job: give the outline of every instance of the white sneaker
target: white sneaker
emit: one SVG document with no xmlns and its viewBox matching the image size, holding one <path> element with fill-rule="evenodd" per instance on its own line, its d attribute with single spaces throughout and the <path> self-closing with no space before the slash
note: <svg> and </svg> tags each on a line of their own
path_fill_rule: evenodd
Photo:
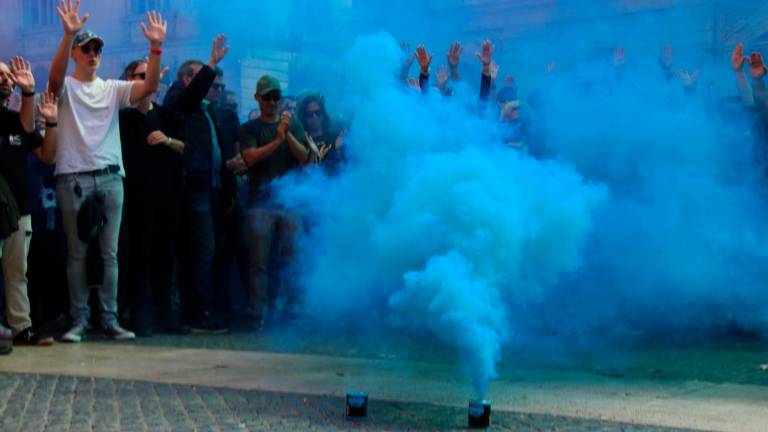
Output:
<svg viewBox="0 0 768 432">
<path fill-rule="evenodd" d="M 86 326 L 82 325 L 76 325 L 73 327 L 62 336 L 61 341 L 75 343 L 81 342 L 84 338 L 87 330 Z"/>
<path fill-rule="evenodd" d="M 0 324 L 0 340 L 8 340 L 12 339 L 12 330 Z"/>
</svg>

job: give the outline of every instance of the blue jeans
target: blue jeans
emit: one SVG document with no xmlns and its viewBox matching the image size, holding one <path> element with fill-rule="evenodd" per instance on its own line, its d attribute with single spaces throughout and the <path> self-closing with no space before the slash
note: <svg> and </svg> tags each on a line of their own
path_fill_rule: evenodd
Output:
<svg viewBox="0 0 768 432">
<path fill-rule="evenodd" d="M 104 269 L 102 285 L 99 290 L 100 312 L 101 324 L 105 326 L 117 323 L 117 280 L 118 274 L 117 255 L 119 232 L 122 216 L 124 194 L 122 177 L 118 174 L 106 174 L 97 176 L 69 174 L 57 176 L 57 188 L 56 192 L 58 204 L 62 212 L 64 228 L 67 240 L 68 255 L 67 262 L 67 279 L 69 287 L 72 320 L 74 325 L 87 325 L 90 315 L 88 302 L 90 293 L 86 275 L 86 260 L 88 245 L 79 240 L 77 226 L 77 214 L 84 200 L 97 190 L 105 194 L 104 208 L 107 221 L 99 235 L 99 242 Z M 78 182 L 82 190 L 81 196 L 76 195 L 74 188 Z"/>
</svg>

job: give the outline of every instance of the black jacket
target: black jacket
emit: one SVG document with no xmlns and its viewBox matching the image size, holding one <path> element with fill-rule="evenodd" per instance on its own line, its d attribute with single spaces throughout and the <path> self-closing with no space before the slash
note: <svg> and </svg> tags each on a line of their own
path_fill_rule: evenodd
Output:
<svg viewBox="0 0 768 432">
<path fill-rule="evenodd" d="M 213 183 L 212 174 L 212 133 L 208 120 L 203 112 L 202 102 L 215 78 L 215 73 L 209 66 L 203 66 L 186 88 L 181 81 L 175 81 L 168 91 L 164 100 L 164 107 L 183 118 L 183 139 L 185 146 L 183 160 L 184 180 L 186 188 L 203 190 L 211 187 Z M 226 195 L 234 193 L 235 185 L 235 176 L 227 170 L 223 156 L 220 170 L 222 192 Z M 219 145 L 224 141 L 218 123 L 218 117 L 215 109 L 210 105 L 207 110 L 214 122 Z"/>
</svg>

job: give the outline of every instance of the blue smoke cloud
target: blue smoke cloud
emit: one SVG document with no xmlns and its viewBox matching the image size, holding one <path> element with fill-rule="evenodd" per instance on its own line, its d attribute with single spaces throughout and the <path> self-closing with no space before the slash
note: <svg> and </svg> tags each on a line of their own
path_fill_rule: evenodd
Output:
<svg viewBox="0 0 768 432">
<path fill-rule="evenodd" d="M 544 147 L 547 159 L 540 161 L 502 146 L 497 121 L 477 113 L 476 86 L 480 69 L 471 57 L 483 37 L 470 22 L 481 14 L 464 4 L 437 18 L 426 5 L 398 8 L 401 3 L 359 2 L 344 10 L 345 1 L 311 2 L 316 9 L 306 10 L 295 2 L 264 4 L 227 0 L 220 10 L 200 9 L 204 25 L 231 36 L 235 58 L 266 45 L 277 50 L 304 50 L 295 74 L 296 87 L 311 86 L 324 91 L 332 111 L 355 112 L 346 142 L 349 161 L 341 176 L 328 178 L 320 170 L 306 169 L 282 180 L 281 201 L 304 217 L 308 232 L 301 240 L 299 271 L 306 313 L 323 322 L 373 320 L 415 334 L 429 333 L 458 350 L 479 397 L 484 394 L 506 346 L 540 341 L 551 336 L 560 344 L 583 342 L 591 345 L 613 337 L 631 343 L 670 337 L 676 342 L 708 335 L 712 329 L 733 324 L 749 329 L 768 330 L 768 277 L 764 161 L 756 160 L 758 136 L 748 111 L 722 102 L 722 96 L 735 94 L 726 49 L 714 42 L 709 22 L 717 18 L 723 34 L 730 16 L 749 16 L 751 1 L 711 9 L 711 2 L 652 2 L 634 15 L 628 2 L 551 2 L 537 11 L 499 8 L 495 17 L 485 12 L 482 19 L 499 18 L 508 40 L 495 40 L 502 75 L 514 74 L 536 138 Z M 449 42 L 458 38 L 466 44 L 461 71 L 467 81 L 457 84 L 454 97 L 446 100 L 433 91 L 427 97 L 402 89 L 395 80 L 402 54 L 394 38 L 425 43 L 434 55 L 433 76 Z M 676 46 L 673 70 L 702 70 L 697 91 L 686 94 L 677 78 L 668 79 L 661 73 L 657 55 L 665 42 Z M 617 45 L 625 48 L 626 64 L 617 70 L 611 58 Z M 553 75 L 542 72 L 549 61 L 558 63 Z M 340 16 L 352 15 L 349 28 Z M 246 25 L 232 17 L 249 17 Z"/>
<path fill-rule="evenodd" d="M 428 98 L 403 90 L 395 80 L 401 57 L 400 48 L 390 35 L 381 34 L 359 39 L 348 55 L 351 85 L 361 95 L 354 104 L 355 123 L 348 137 L 351 164 L 341 177 L 326 178 L 318 171 L 285 178 L 281 195 L 283 202 L 312 222 L 309 234 L 302 242 L 302 266 L 299 275 L 306 290 L 306 312 L 320 319 L 331 320 L 363 316 L 377 310 L 391 323 L 413 332 L 428 329 L 445 342 L 455 345 L 466 362 L 478 396 L 484 395 L 504 343 L 509 340 L 511 323 L 505 304 L 521 305 L 544 294 L 563 272 L 573 271 L 580 265 L 580 251 L 590 231 L 593 210 L 608 199 L 606 188 L 586 182 L 567 164 L 557 161 L 540 162 L 498 143 L 496 122 L 477 115 L 476 100 L 444 99 L 436 93 Z"/>
</svg>

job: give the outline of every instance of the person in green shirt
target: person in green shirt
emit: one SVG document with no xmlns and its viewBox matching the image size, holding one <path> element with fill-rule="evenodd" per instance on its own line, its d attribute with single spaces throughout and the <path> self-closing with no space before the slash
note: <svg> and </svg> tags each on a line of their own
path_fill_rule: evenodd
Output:
<svg viewBox="0 0 768 432">
<path fill-rule="evenodd" d="M 250 184 L 249 208 L 248 213 L 251 248 L 250 283 L 250 299 L 254 314 L 254 327 L 260 328 L 272 302 L 275 315 L 291 315 L 297 293 L 285 277 L 281 282 L 281 292 L 270 290 L 269 281 L 276 279 L 269 276 L 270 271 L 276 271 L 278 275 L 285 276 L 288 272 L 283 271 L 290 263 L 290 259 L 293 254 L 295 238 L 299 225 L 297 217 L 275 203 L 272 199 L 272 181 L 306 164 L 311 157 L 303 125 L 288 112 L 280 112 L 278 108 L 282 95 L 279 80 L 265 74 L 258 81 L 255 97 L 260 109 L 260 117 L 243 124 L 240 129 L 240 166 L 247 169 Z M 270 261 L 278 264 L 274 268 L 268 268 Z M 275 261 L 270 260 L 273 251 L 277 254 Z M 274 300 L 269 298 L 270 291 L 275 292 Z M 277 247 L 273 247 L 273 242 L 277 242 Z"/>
</svg>

